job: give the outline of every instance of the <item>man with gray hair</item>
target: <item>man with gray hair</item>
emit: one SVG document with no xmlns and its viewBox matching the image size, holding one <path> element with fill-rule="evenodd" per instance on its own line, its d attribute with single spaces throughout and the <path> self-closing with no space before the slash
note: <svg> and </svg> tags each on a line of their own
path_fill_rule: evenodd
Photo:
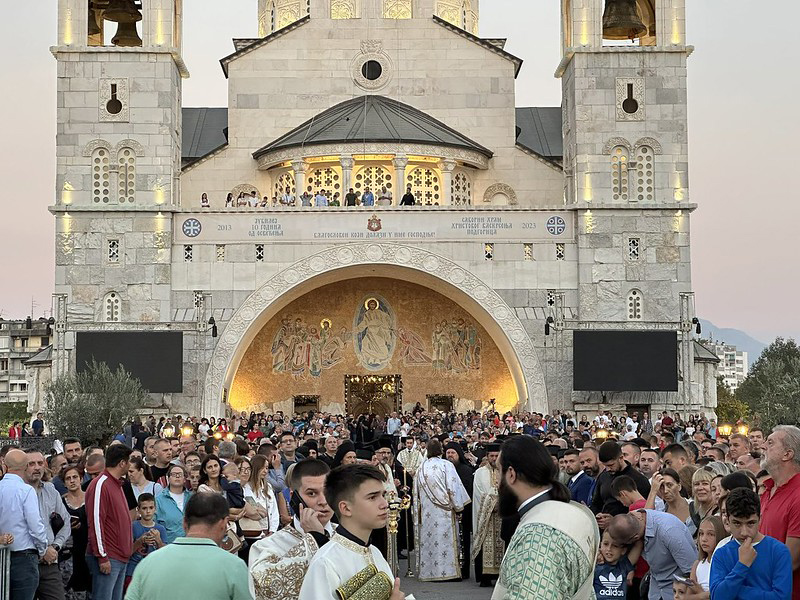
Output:
<svg viewBox="0 0 800 600">
<path fill-rule="evenodd" d="M 42 452 L 29 449 L 26 453 L 28 461 L 24 476 L 24 481 L 35 490 L 38 502 L 40 518 L 43 523 L 48 542 L 48 546 L 39 562 L 39 581 L 37 591 L 37 597 L 56 600 L 65 598 L 65 592 L 58 561 L 60 551 L 66 544 L 71 534 L 70 517 L 60 495 L 53 484 L 42 480 L 45 473 L 45 460 Z"/>
<path fill-rule="evenodd" d="M 219 444 L 218 451 L 218 457 L 222 460 L 227 462 L 232 461 L 236 458 L 237 452 L 237 448 L 235 443 L 231 441 L 224 441 Z"/>
<path fill-rule="evenodd" d="M 788 547 L 792 558 L 793 574 L 793 600 L 800 600 L 800 531 L 800 465 L 800 429 L 790 425 L 778 425 L 767 438 L 765 446 L 765 456 L 761 465 L 769 474 L 771 478 L 765 481 L 765 491 L 761 498 L 761 520 L 758 531 L 783 543 Z"/>
</svg>

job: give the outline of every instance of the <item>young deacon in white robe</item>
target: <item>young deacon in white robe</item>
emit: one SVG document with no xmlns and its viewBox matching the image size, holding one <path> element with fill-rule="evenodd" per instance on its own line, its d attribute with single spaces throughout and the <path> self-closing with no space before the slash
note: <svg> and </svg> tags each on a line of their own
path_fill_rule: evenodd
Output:
<svg viewBox="0 0 800 600">
<path fill-rule="evenodd" d="M 456 513 L 461 512 L 470 501 L 469 495 L 461 482 L 454 465 L 449 461 L 442 458 L 442 444 L 437 438 L 429 442 L 427 450 L 428 457 L 422 464 L 416 474 L 412 506 L 414 522 L 417 573 L 419 581 L 438 581 L 456 579 L 461 579 L 461 570 L 459 526 Z"/>
<path fill-rule="evenodd" d="M 500 535 L 501 527 L 501 518 L 499 513 L 498 498 L 499 470 L 496 463 L 500 448 L 500 444 L 488 444 L 487 449 L 487 456 L 486 463 L 475 472 L 473 487 L 473 502 L 472 507 L 473 529 L 473 544 L 471 554 L 471 559 L 476 561 L 476 576 L 479 582 L 485 585 L 490 585 L 489 580 L 494 576 L 498 575 L 503 555 L 504 545 Z"/>
<path fill-rule="evenodd" d="M 368 544 L 373 529 L 385 527 L 388 516 L 388 502 L 385 497 L 384 478 L 381 472 L 373 466 L 357 464 L 339 467 L 329 474 L 326 484 L 326 494 L 339 520 L 339 525 L 332 539 L 316 553 L 311 561 L 300 591 L 299 600 L 347 600 L 351 599 L 388 600 L 405 600 L 405 594 L 399 590 L 399 579 L 394 577 L 390 567 L 377 548 Z"/>
<path fill-rule="evenodd" d="M 293 492 L 299 494 L 301 502 L 299 516 L 295 516 L 292 524 L 258 541 L 251 547 L 249 556 L 250 590 L 255 600 L 297 600 L 310 561 L 319 548 L 325 545 L 335 531 L 330 521 L 333 513 L 326 501 L 324 493 L 325 480 L 329 469 L 324 462 L 316 460 L 306 460 L 294 466 L 290 486 Z"/>
</svg>

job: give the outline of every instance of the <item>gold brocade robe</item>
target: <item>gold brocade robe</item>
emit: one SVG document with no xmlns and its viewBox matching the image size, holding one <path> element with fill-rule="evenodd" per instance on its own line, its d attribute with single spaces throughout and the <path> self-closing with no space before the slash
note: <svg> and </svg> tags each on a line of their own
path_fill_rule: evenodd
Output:
<svg viewBox="0 0 800 600">
<path fill-rule="evenodd" d="M 483 573 L 491 575 L 498 574 L 502 561 L 504 549 L 504 544 L 500 536 L 501 524 L 501 519 L 498 508 L 498 470 L 487 464 L 476 471 L 474 479 L 472 513 L 474 534 L 471 555 L 471 560 L 475 560 L 482 551 L 481 561 Z"/>
</svg>

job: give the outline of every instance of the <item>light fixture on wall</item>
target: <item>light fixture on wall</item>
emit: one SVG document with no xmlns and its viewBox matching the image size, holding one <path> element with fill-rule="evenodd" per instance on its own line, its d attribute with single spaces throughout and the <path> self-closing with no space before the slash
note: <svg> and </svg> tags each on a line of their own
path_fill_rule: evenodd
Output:
<svg viewBox="0 0 800 600">
<path fill-rule="evenodd" d="M 211 316 L 208 321 L 208 325 L 212 326 L 211 327 L 211 334 L 212 338 L 216 338 L 218 334 L 218 331 L 217 326 L 215 320 L 213 316 Z"/>
<path fill-rule="evenodd" d="M 696 317 L 693 317 L 692 322 L 696 327 L 696 334 L 699 335 L 703 332 L 702 331 L 700 320 Z"/>
<path fill-rule="evenodd" d="M 545 323 L 545 329 L 544 327 L 545 336 L 549 336 L 551 331 L 551 326 L 554 322 L 554 318 L 552 316 L 548 316 Z"/>
</svg>

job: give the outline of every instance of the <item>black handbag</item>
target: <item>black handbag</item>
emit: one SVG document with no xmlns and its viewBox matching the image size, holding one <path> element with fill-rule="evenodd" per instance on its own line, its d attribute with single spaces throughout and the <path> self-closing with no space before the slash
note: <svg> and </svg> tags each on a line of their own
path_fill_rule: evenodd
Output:
<svg viewBox="0 0 800 600">
<path fill-rule="evenodd" d="M 57 512 L 53 512 L 50 517 L 50 526 L 54 536 L 64 527 L 65 523 L 64 519 Z"/>
</svg>

